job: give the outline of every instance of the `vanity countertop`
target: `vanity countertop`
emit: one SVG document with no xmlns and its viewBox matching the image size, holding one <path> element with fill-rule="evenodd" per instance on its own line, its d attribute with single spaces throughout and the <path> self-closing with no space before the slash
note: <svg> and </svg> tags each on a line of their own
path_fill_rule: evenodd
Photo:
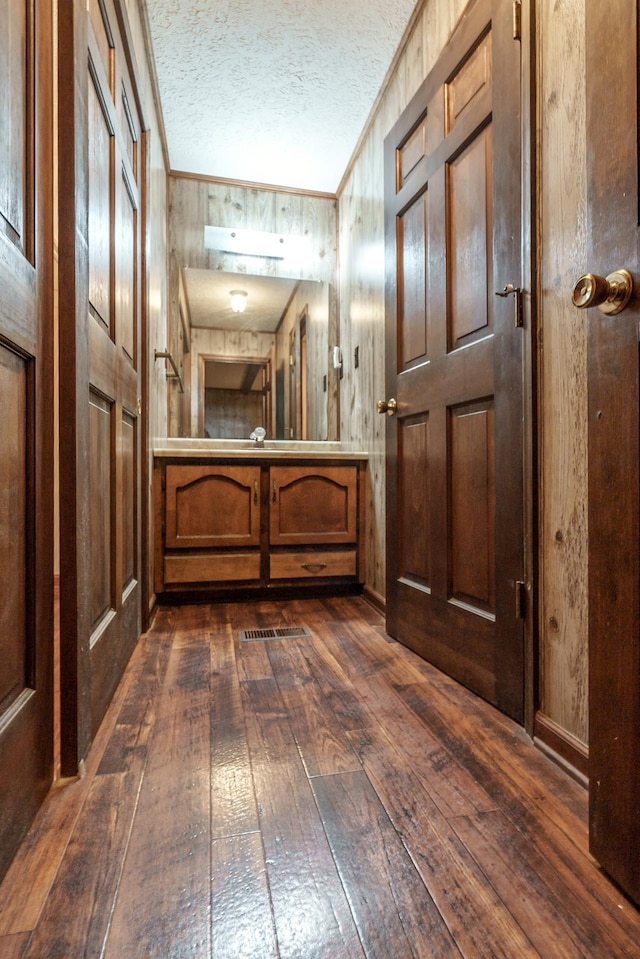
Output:
<svg viewBox="0 0 640 959">
<path fill-rule="evenodd" d="M 154 447 L 154 456 L 161 458 L 253 459 L 258 458 L 274 460 L 298 460 L 303 459 L 359 461 L 368 460 L 368 453 L 361 451 L 345 450 L 340 442 L 266 440 L 259 447 L 251 440 L 216 440 L 196 438 L 162 438 L 157 441 Z"/>
</svg>

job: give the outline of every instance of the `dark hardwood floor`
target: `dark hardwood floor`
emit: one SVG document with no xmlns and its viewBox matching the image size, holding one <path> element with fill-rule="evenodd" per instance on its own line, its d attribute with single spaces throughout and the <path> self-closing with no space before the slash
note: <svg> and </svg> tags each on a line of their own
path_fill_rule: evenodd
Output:
<svg viewBox="0 0 640 959">
<path fill-rule="evenodd" d="M 491 957 L 552 959 L 640 957 L 640 914 L 602 875 L 587 853 L 587 794 L 532 746 L 522 729 L 386 636 L 382 618 L 360 598 L 161 608 L 152 631 L 141 640 L 89 756 L 83 779 L 54 788 L 0 890 L 0 958 L 5 959 L 180 959 L 292 957 L 299 959 Z M 240 628 L 308 625 L 311 638 L 239 642 Z"/>
</svg>

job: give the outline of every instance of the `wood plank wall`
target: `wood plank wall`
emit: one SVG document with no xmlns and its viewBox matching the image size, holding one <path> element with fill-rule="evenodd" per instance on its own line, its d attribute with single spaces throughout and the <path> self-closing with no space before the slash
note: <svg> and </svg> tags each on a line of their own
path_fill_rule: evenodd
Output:
<svg viewBox="0 0 640 959">
<path fill-rule="evenodd" d="M 538 54 L 540 242 L 540 315 L 541 343 L 539 376 L 541 513 L 540 534 L 540 713 L 584 743 L 588 742 L 587 687 L 588 672 L 587 521 L 587 402 L 586 329 L 587 317 L 571 305 L 571 292 L 576 279 L 590 267 L 586 260 L 586 171 L 584 49 L 585 0 L 566 0 L 561 4 L 543 0 L 538 6 Z"/>
<path fill-rule="evenodd" d="M 584 319 L 569 305 L 573 282 L 588 266 L 584 259 L 585 174 L 583 50 L 584 0 L 568 0 L 561 4 L 539 0 L 536 27 L 539 149 L 540 325 L 543 347 L 540 354 L 539 411 L 540 478 L 542 491 L 540 526 L 540 590 L 539 685 L 540 714 L 549 726 L 579 745 L 587 742 L 587 593 L 586 460 L 586 368 Z M 370 459 L 366 538 L 368 587 L 378 594 L 385 594 L 385 507 L 384 418 L 375 413 L 375 402 L 384 397 L 384 266 L 383 139 L 428 73 L 462 13 L 467 0 L 426 0 L 352 168 L 339 193 L 340 337 L 345 361 L 340 400 L 342 441 L 352 448 L 369 450 Z M 359 347 L 359 368 L 353 362 L 355 347 Z M 531 7 L 524 2 L 525 17 Z"/>
<path fill-rule="evenodd" d="M 291 276 L 291 265 L 285 260 L 252 258 L 250 267 L 238 256 L 204 249 L 204 225 L 211 225 L 296 235 L 309 237 L 309 253 L 296 275 L 301 279 L 324 281 L 335 291 L 337 272 L 337 247 L 336 202 L 333 198 L 260 189 L 250 186 L 227 184 L 210 179 L 172 174 L 169 179 L 170 306 L 170 348 L 179 366 L 183 361 L 178 336 L 178 273 L 182 267 L 214 269 L 240 273 L 251 272 L 258 275 Z M 171 394 L 168 435 L 184 435 L 184 424 L 180 424 L 180 412 L 177 389 L 172 389 Z M 331 295 L 330 304 L 335 313 L 335 295 Z"/>
</svg>

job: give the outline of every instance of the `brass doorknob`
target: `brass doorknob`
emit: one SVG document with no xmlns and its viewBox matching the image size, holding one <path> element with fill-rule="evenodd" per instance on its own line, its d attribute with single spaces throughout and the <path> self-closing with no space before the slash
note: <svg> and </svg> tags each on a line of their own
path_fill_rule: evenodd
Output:
<svg viewBox="0 0 640 959">
<path fill-rule="evenodd" d="M 386 413 L 390 416 L 394 415 L 397 411 L 397 400 L 394 398 L 392 398 L 387 401 L 383 400 L 378 401 L 377 406 L 377 412 L 380 414 Z"/>
<path fill-rule="evenodd" d="M 590 273 L 585 274 L 578 279 L 573 289 L 572 298 L 573 305 L 580 309 L 597 306 L 604 315 L 615 315 L 621 312 L 629 302 L 633 289 L 633 282 L 630 273 L 625 269 L 619 269 L 605 277 Z"/>
</svg>

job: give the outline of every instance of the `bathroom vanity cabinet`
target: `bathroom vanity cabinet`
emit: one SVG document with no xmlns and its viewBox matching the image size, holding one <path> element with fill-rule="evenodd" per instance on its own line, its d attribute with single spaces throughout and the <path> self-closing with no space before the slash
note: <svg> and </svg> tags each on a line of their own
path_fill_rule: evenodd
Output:
<svg viewBox="0 0 640 959">
<path fill-rule="evenodd" d="M 365 459 L 346 455 L 316 458 L 274 455 L 265 450 L 255 454 L 181 457 L 156 454 L 154 464 L 155 531 L 155 591 L 159 594 L 199 591 L 216 592 L 263 590 L 274 592 L 278 588 L 304 589 L 311 582 L 329 587 L 335 584 L 356 586 L 364 580 L 361 543 L 363 524 Z"/>
</svg>

